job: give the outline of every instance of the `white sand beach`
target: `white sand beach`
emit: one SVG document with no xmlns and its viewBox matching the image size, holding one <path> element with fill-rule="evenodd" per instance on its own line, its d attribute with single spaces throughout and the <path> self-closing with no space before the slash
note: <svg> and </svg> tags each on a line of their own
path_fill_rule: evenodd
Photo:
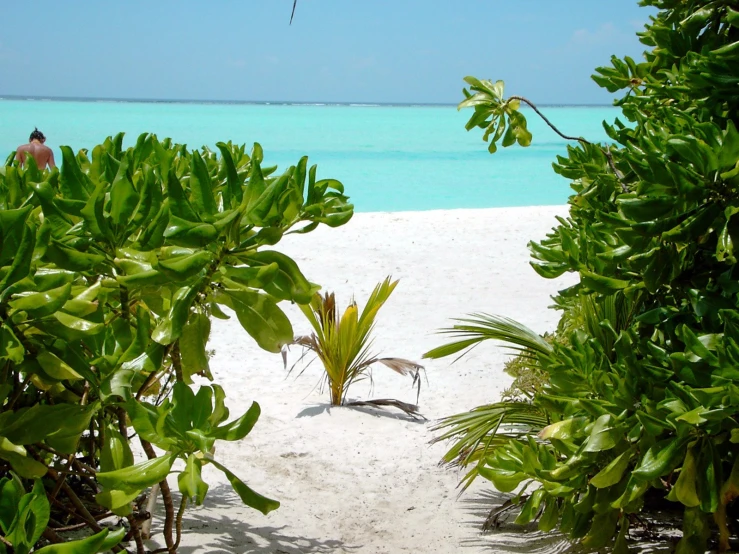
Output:
<svg viewBox="0 0 739 554">
<path fill-rule="evenodd" d="M 322 552 L 383 553 L 532 552 L 537 545 L 522 536 L 505 546 L 502 537 L 480 534 L 482 503 L 493 494 L 490 485 L 482 480 L 459 499 L 457 486 L 461 473 L 437 466 L 446 445 L 430 445 L 432 424 L 440 418 L 497 400 L 511 380 L 501 369 L 507 352 L 488 342 L 452 365 L 449 360 L 425 361 L 428 382 L 423 381 L 419 403 L 427 422 L 413 422 L 398 412 L 328 407 L 328 393 L 315 387 L 322 373 L 316 361 L 298 378 L 300 366 L 288 377 L 280 356 L 261 352 L 235 319 L 228 321 L 215 320 L 210 345 L 217 352 L 210 363 L 217 382 L 225 387 L 232 416 L 244 412 L 254 399 L 262 406 L 262 416 L 250 436 L 238 443 L 219 443 L 215 456 L 253 488 L 281 502 L 281 507 L 267 516 L 243 506 L 220 473 L 207 467 L 203 477 L 212 485 L 203 506 L 187 511 L 181 553 L 305 553 Z M 389 274 L 401 281 L 378 317 L 374 346 L 378 354 L 421 360 L 422 353 L 446 341 L 434 331 L 451 324 L 450 319 L 479 311 L 509 316 L 542 333 L 555 327 L 559 314 L 549 309 L 551 295 L 576 281 L 572 274 L 556 280 L 540 279 L 529 265 L 528 240 L 540 240 L 556 224 L 555 215 L 567 215 L 566 206 L 390 213 L 358 213 L 348 225 L 337 229 L 322 227 L 307 235 L 289 235 L 275 248 L 293 257 L 310 280 L 335 293 L 342 311 L 353 295 L 361 307 L 373 287 Z M 416 395 L 410 381 L 379 365 L 374 370 L 374 391 L 367 382 L 357 383 L 348 395 L 355 399 L 392 398 L 415 403 Z M 300 312 L 293 306 L 285 307 L 298 335 L 310 331 Z M 288 367 L 300 356 L 300 347 L 291 349 Z"/>
</svg>

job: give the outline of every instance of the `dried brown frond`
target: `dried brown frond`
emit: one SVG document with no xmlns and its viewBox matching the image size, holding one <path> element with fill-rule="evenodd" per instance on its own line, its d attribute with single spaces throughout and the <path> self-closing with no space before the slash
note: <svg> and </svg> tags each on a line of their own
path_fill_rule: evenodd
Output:
<svg viewBox="0 0 739 554">
<path fill-rule="evenodd" d="M 412 404 L 393 399 L 375 399 L 377 400 L 357 401 L 346 402 L 344 406 L 353 406 L 360 407 L 365 406 L 383 408 L 389 406 L 397 408 L 415 419 L 421 419 L 426 420 L 425 416 L 420 413 L 417 405 Z"/>
<path fill-rule="evenodd" d="M 325 330 L 328 324 L 336 324 L 337 320 L 337 307 L 334 292 L 327 293 L 322 297 L 318 296 L 321 300 L 318 312 L 317 312 L 320 317 L 321 324 Z"/>
<path fill-rule="evenodd" d="M 411 375 L 416 376 L 420 371 L 425 369 L 424 366 L 412 361 L 406 359 L 390 357 L 391 358 L 375 358 L 368 363 L 381 363 L 393 370 L 402 375 Z"/>
<path fill-rule="evenodd" d="M 302 346 L 311 350 L 316 351 L 318 346 L 315 334 L 310 335 L 296 336 L 291 344 L 296 344 Z"/>
<path fill-rule="evenodd" d="M 412 387 L 413 386 L 417 387 L 417 402 L 420 395 L 421 380 L 420 376 L 420 372 L 425 370 L 424 366 L 410 360 L 399 358 L 390 357 L 386 358 L 374 358 L 367 361 L 365 365 L 370 365 L 374 363 L 380 363 L 400 374 L 404 376 L 409 375 L 413 377 Z"/>
</svg>

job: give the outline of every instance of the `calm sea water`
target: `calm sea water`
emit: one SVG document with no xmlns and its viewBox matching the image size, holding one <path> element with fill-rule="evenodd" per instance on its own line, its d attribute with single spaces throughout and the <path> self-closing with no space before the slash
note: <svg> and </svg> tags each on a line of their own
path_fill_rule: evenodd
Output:
<svg viewBox="0 0 739 554">
<path fill-rule="evenodd" d="M 75 150 L 92 147 L 108 136 L 124 130 L 127 145 L 132 145 L 140 133 L 149 131 L 195 148 L 230 140 L 239 143 L 261 142 L 267 163 L 285 167 L 295 164 L 302 155 L 309 155 L 309 162 L 318 164 L 318 178 L 336 178 L 343 182 L 357 211 L 395 211 L 564 204 L 571 192 L 568 181 L 556 175 L 550 167 L 557 154 L 565 154 L 566 144 L 530 111 L 525 112 L 535 139 L 529 148 L 511 147 L 488 155 L 479 130 L 465 131 L 464 125 L 472 110 L 457 111 L 455 106 L 418 106 L 297 105 L 158 103 L 95 101 L 7 100 L 0 100 L 0 156 L 4 157 L 25 141 L 35 125 L 45 134 L 60 162 L 59 145 L 69 145 Z M 566 134 L 584 137 L 592 141 L 606 141 L 601 121 L 612 122 L 619 112 L 610 107 L 545 107 L 544 112 Z"/>
</svg>

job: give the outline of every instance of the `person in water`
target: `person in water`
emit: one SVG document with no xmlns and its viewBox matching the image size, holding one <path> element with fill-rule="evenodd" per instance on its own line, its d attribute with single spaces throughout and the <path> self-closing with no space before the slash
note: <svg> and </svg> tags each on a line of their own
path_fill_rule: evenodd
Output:
<svg viewBox="0 0 739 554">
<path fill-rule="evenodd" d="M 29 153 L 34 159 L 39 169 L 44 169 L 48 166 L 52 170 L 55 166 L 53 151 L 45 145 L 46 137 L 36 128 L 31 134 L 29 139 L 29 143 L 19 146 L 16 151 L 16 158 L 20 163 L 23 167 L 27 156 Z"/>
</svg>

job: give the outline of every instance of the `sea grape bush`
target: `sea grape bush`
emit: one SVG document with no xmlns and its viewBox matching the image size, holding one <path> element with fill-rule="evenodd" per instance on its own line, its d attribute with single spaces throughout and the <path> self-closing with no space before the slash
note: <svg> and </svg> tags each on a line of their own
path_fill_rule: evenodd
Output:
<svg viewBox="0 0 739 554">
<path fill-rule="evenodd" d="M 643 62 L 613 58 L 611 67 L 599 68 L 593 80 L 609 91 L 624 93 L 617 103 L 624 117 L 604 126 L 613 143 L 601 146 L 581 139 L 553 164 L 556 172 L 571 181 L 570 214 L 541 243 L 530 243 L 534 269 L 545 279 L 576 271 L 580 283 L 559 293 L 555 303 L 564 311 L 562 328 L 571 328 L 564 340 L 528 351 L 549 380 L 534 396 L 532 406 L 548 420 L 524 433 L 502 434 L 484 453 L 478 472 L 502 491 L 521 490 L 519 524 L 537 520 L 541 529 L 558 528 L 594 551 L 611 545 L 616 553 L 627 551 L 627 532 L 638 514 L 660 501 L 679 507 L 683 514 L 683 533 L 677 552 L 705 552 L 715 531 L 719 550 L 726 551 L 738 529 L 730 508 L 739 494 L 739 277 L 736 247 L 739 235 L 739 10 L 735 0 L 644 0 L 640 3 L 660 10 L 639 38 L 649 49 Z M 471 88 L 461 106 L 475 107 L 469 126 L 487 129 L 485 138 L 507 145 L 529 141 L 517 106 L 504 99 L 502 83 L 467 78 Z M 591 299 L 590 313 L 601 317 L 575 326 L 568 319 L 585 298 Z M 507 112 L 519 113 L 499 128 Z M 494 436 L 499 428 L 490 426 L 487 435 Z M 432 354 L 449 354 L 453 347 Z"/>
<path fill-rule="evenodd" d="M 334 227 L 346 223 L 354 212 L 338 180 L 316 179 L 316 166 L 308 168 L 306 156 L 279 176 L 275 167 L 263 167 L 263 151 L 257 143 L 249 155 L 242 146 L 218 142 L 218 154 L 206 148 L 197 151 L 147 133 L 140 136 L 134 146 L 124 150 L 122 133 L 87 151 L 63 147 L 62 170 L 39 171 L 30 159 L 25 170 L 12 163 L 12 155 L 0 170 L 0 526 L 4 535 L 0 551 L 29 552 L 43 535 L 55 552 L 95 552 L 112 548 L 125 533 L 109 533 L 97 522 L 110 514 L 128 519 L 125 541 L 135 541 L 137 552 L 143 552 L 144 492 L 159 482 L 165 510 L 164 533 L 168 551 L 175 552 L 179 543 L 182 515 L 187 502 L 202 503 L 208 489 L 200 470 L 208 463 L 222 471 L 245 504 L 266 514 L 280 504 L 257 493 L 213 457 L 213 446 L 217 440 L 236 441 L 249 434 L 261 411 L 256 402 L 244 414 L 230 420 L 223 389 L 217 384 L 191 389 L 195 374 L 211 379 L 207 349 L 211 317 L 228 318 L 223 307 L 233 312 L 244 329 L 260 347 L 274 353 L 294 338 L 291 324 L 278 305 L 281 300 L 308 304 L 318 287 L 308 281 L 291 258 L 271 248 L 287 233 L 307 233 L 322 223 Z M 176 516 L 166 476 L 176 471 L 183 502 Z M 84 541 L 64 542 L 63 532 L 86 527 L 96 534 Z M 148 459 L 136 461 L 130 442 L 135 433 Z"/>
</svg>

